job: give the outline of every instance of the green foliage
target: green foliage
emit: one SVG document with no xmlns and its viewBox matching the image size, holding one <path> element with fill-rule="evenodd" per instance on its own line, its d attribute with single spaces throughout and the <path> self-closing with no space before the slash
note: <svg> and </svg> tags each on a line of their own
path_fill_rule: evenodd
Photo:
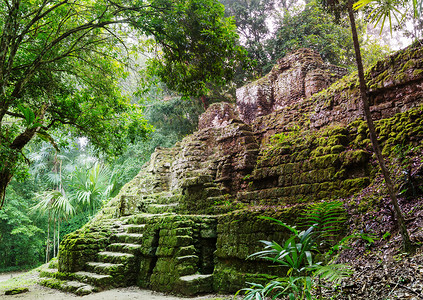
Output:
<svg viewBox="0 0 423 300">
<path fill-rule="evenodd" d="M 354 62 L 354 56 L 352 39 L 349 30 L 349 24 L 342 19 L 338 24 L 334 17 L 326 12 L 318 6 L 315 2 L 310 2 L 304 9 L 297 12 L 287 12 L 279 21 L 272 49 L 273 49 L 272 56 L 276 59 L 284 56 L 289 52 L 302 47 L 312 48 L 321 54 L 324 61 L 341 66 L 351 66 Z M 361 36 L 363 33 L 364 29 L 361 25 Z"/>
<path fill-rule="evenodd" d="M 70 219 L 62 224 L 60 232 L 60 241 L 67 234 L 71 233 L 79 229 L 83 226 L 89 221 L 91 216 L 91 212 L 89 211 L 84 211 L 77 214 L 76 214 Z"/>
<path fill-rule="evenodd" d="M 44 256 L 43 250 L 44 246 L 44 236 L 45 232 L 41 220 L 37 222 L 31 218 L 28 208 L 34 204 L 31 198 L 35 185 L 29 181 L 22 183 L 16 182 L 14 179 L 9 186 L 7 201 L 7 205 L 0 211 L 0 253 L 2 253 L 0 260 L 0 270 L 4 271 L 11 270 L 18 270 L 33 267 L 39 264 L 42 260 Z"/>
<path fill-rule="evenodd" d="M 267 68 L 271 64 L 266 42 L 270 35 L 270 31 L 266 23 L 271 15 L 275 13 L 275 5 L 277 1 L 254 0 L 250 1 L 226 0 L 219 0 L 225 7 L 225 14 L 228 16 L 234 17 L 240 38 L 240 42 L 244 45 L 250 58 L 255 61 L 253 77 L 263 76 L 263 70 Z M 243 78 L 237 78 L 241 82 Z"/>
<path fill-rule="evenodd" d="M 286 240 L 284 244 L 280 246 L 277 242 L 271 241 L 260 241 L 265 245 L 264 250 L 253 254 L 249 257 L 260 257 L 278 264 L 282 266 L 288 267 L 287 276 L 292 274 L 297 275 L 304 272 L 306 273 L 309 268 L 313 268 L 312 252 L 317 250 L 314 238 L 314 227 L 311 227 L 304 231 L 299 232 L 295 227 L 292 227 L 278 220 L 267 217 L 263 217 L 261 218 L 271 220 L 277 223 L 277 224 L 290 230 L 293 234 L 290 238 Z"/>
<path fill-rule="evenodd" d="M 207 83 L 211 82 L 218 85 L 226 84 L 233 76 L 237 67 L 245 57 L 244 49 L 237 45 L 238 37 L 233 19 L 224 19 L 224 8 L 218 1 L 210 0 L 151 0 L 152 7 L 164 7 L 164 13 L 160 13 L 143 18 L 136 22 L 138 26 L 147 28 L 154 33 L 155 40 L 162 46 L 160 56 L 153 58 L 149 61 L 149 69 L 153 74 L 157 74 L 169 88 L 176 90 L 186 95 L 204 96 L 209 89 Z"/>
<path fill-rule="evenodd" d="M 0 137 L 0 199 L 2 203 L 8 183 L 26 161 L 23 150 L 36 135 L 52 142 L 48 132 L 59 129 L 87 137 L 97 148 L 115 155 L 121 153 L 129 142 L 146 135 L 151 129 L 144 118 L 141 107 L 130 103 L 129 98 L 122 94 L 120 83 L 126 75 L 127 55 L 138 50 L 136 42 L 129 48 L 128 37 L 148 35 L 161 50 L 151 59 L 150 69 L 172 88 L 184 94 L 205 94 L 208 84 L 221 84 L 232 77 L 235 68 L 244 56 L 243 49 L 236 44 L 237 36 L 233 22 L 223 17 L 223 7 L 215 0 L 202 0 L 166 1 L 162 0 L 136 1 L 95 1 L 95 6 L 88 0 L 66 1 L 40 1 L 24 0 L 15 5 L 0 5 L 0 37 L 1 43 L 0 64 L 2 68 L 0 84 Z"/>
<path fill-rule="evenodd" d="M 347 265 L 334 264 L 324 265 L 320 262 L 313 262 L 314 255 L 318 250 L 315 241 L 315 232 L 313 226 L 301 232 L 295 228 L 275 219 L 267 217 L 261 217 L 264 219 L 270 220 L 291 231 L 292 235 L 287 239 L 283 245 L 273 241 L 260 241 L 265 244 L 264 250 L 250 255 L 250 257 L 259 257 L 273 262 L 279 266 L 288 267 L 285 278 L 279 278 L 270 282 L 266 285 L 251 283 L 249 288 L 244 288 L 237 293 L 244 292 L 244 299 L 267 299 L 267 297 L 274 299 L 284 295 L 291 299 L 314 299 L 312 292 L 318 278 L 337 284 L 343 279 L 352 275 L 352 271 Z"/>
<path fill-rule="evenodd" d="M 416 20 L 422 14 L 423 6 L 423 2 L 416 0 L 407 1 L 401 0 L 391 0 L 387 1 L 373 0 L 359 0 L 353 6 L 355 10 L 361 9 L 365 7 L 370 4 L 372 5 L 370 13 L 370 22 L 376 25 L 381 24 L 381 28 L 380 32 L 382 33 L 385 24 L 388 19 L 391 32 L 392 34 L 393 24 L 393 19 L 396 19 L 397 25 L 401 25 L 403 21 L 406 16 L 406 11 L 403 7 L 407 8 L 407 5 L 411 4 L 414 12 L 413 16 Z"/>
<path fill-rule="evenodd" d="M 330 202 L 322 202 L 313 204 L 307 208 L 301 216 L 302 226 L 306 227 L 313 226 L 315 229 L 316 239 L 319 244 L 319 247 L 326 248 L 333 245 L 344 229 L 346 220 L 346 211 L 341 201 L 334 201 Z"/>
<path fill-rule="evenodd" d="M 53 215 L 53 218 L 67 218 L 73 215 L 75 211 L 74 207 L 71 203 L 69 198 L 62 191 L 52 190 L 48 190 L 50 191 L 45 191 L 36 195 L 35 199 L 39 201 L 32 209 L 37 213 L 44 214 L 48 213 Z"/>
<path fill-rule="evenodd" d="M 152 153 L 159 147 L 165 148 L 170 147 L 187 135 L 192 133 L 197 128 L 199 115 L 205 111 L 203 107 L 197 98 L 187 99 L 175 96 L 165 89 L 156 91 L 149 89 L 148 93 L 141 94 L 141 101 L 145 107 L 145 115 L 148 122 L 154 126 L 154 130 L 149 134 L 147 139 L 138 139 L 133 143 L 129 143 L 127 149 L 122 155 L 111 161 L 111 166 L 116 174 L 118 185 L 121 186 L 131 180 L 139 171 L 142 165 L 148 161 Z"/>
<path fill-rule="evenodd" d="M 116 195 L 118 191 L 116 183 L 116 173 L 111 172 L 108 167 L 97 162 L 89 166 L 77 166 L 74 171 L 70 175 L 70 183 L 69 185 L 72 191 L 72 196 L 79 207 L 81 211 L 89 210 L 93 214 L 102 206 L 103 202 Z"/>
</svg>

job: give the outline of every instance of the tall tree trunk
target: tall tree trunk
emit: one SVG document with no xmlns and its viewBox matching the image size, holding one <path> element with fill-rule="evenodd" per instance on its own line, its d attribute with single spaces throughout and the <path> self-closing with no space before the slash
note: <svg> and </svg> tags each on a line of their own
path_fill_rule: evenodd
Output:
<svg viewBox="0 0 423 300">
<path fill-rule="evenodd" d="M 57 256 L 59 255 L 60 243 L 60 225 L 61 221 L 59 217 L 58 223 L 58 227 L 57 240 Z"/>
<path fill-rule="evenodd" d="M 49 259 L 49 251 L 50 253 L 49 244 L 50 228 L 50 220 L 51 220 L 50 216 L 50 212 L 49 210 L 48 223 L 47 239 L 46 246 L 46 263 L 48 263 Z"/>
<path fill-rule="evenodd" d="M 371 142 L 385 181 L 386 187 L 387 187 L 391 202 L 394 208 L 397 220 L 397 224 L 401 233 L 403 242 L 404 250 L 408 252 L 412 250 L 412 246 L 405 223 L 404 217 L 398 204 L 397 198 L 389 172 L 385 164 L 380 148 L 370 110 L 369 101 L 367 94 L 367 88 L 364 76 L 364 71 L 356 27 L 354 13 L 352 8 L 353 4 L 353 0 L 348 0 L 348 12 L 351 28 L 358 71 L 360 95 L 362 101 L 365 118 L 369 129 L 369 133 Z"/>
<path fill-rule="evenodd" d="M 56 257 L 56 218 L 54 218 L 53 221 L 53 258 Z"/>
</svg>

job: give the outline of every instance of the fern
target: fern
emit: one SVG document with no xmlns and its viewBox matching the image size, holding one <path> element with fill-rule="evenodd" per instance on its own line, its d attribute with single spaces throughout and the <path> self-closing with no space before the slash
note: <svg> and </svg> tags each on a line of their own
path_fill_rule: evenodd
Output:
<svg viewBox="0 0 423 300">
<path fill-rule="evenodd" d="M 322 202 L 311 205 L 302 215 L 300 219 L 301 221 L 301 226 L 306 227 L 306 228 L 312 226 L 315 228 L 316 238 L 321 247 L 326 248 L 336 243 L 337 238 L 343 230 L 346 219 L 346 212 L 342 202 L 338 201 L 333 201 L 331 202 Z"/>
</svg>

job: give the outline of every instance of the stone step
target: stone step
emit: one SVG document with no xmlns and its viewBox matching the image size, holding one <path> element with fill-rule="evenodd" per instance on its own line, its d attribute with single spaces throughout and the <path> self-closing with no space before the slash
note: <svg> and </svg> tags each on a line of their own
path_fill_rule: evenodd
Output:
<svg viewBox="0 0 423 300">
<path fill-rule="evenodd" d="M 222 195 L 222 192 L 220 188 L 216 187 L 207 187 L 205 190 L 207 194 L 207 197 L 216 197 Z"/>
<path fill-rule="evenodd" d="M 79 296 L 84 296 L 90 294 L 94 292 L 98 292 L 99 290 L 98 288 L 86 283 L 84 283 L 77 281 L 65 281 L 59 280 L 55 278 L 47 278 L 40 281 L 40 284 L 43 286 L 60 290 L 64 292 L 70 292 L 75 294 Z"/>
<path fill-rule="evenodd" d="M 122 243 L 112 243 L 114 244 L 110 244 L 107 248 L 108 251 L 113 252 L 129 253 L 134 255 L 138 255 L 142 246 L 140 244 Z"/>
<path fill-rule="evenodd" d="M 209 293 L 213 292 L 213 274 L 193 274 L 195 275 L 184 276 L 180 277 L 178 282 L 175 288 L 175 292 L 179 293 L 186 296 L 193 296 L 199 294 L 205 293 Z"/>
<path fill-rule="evenodd" d="M 172 203 L 168 204 L 150 204 L 147 208 L 147 213 L 157 214 L 159 213 L 163 213 L 174 212 L 177 210 L 179 203 Z"/>
<path fill-rule="evenodd" d="M 125 221 L 125 224 L 135 224 L 140 225 L 145 224 L 151 220 L 153 218 L 164 216 L 176 215 L 173 213 L 161 213 L 157 214 L 145 213 L 139 213 L 131 216 Z"/>
<path fill-rule="evenodd" d="M 105 252 L 100 252 L 97 254 L 98 260 L 99 262 L 103 262 L 115 264 L 130 264 L 135 263 L 135 256 L 132 254 L 116 252 L 112 252 L 104 251 Z"/>
<path fill-rule="evenodd" d="M 125 268 L 124 264 L 118 264 L 99 262 L 87 262 L 86 265 L 86 270 L 89 272 L 105 275 L 109 275 L 113 276 L 121 274 L 125 272 Z"/>
<path fill-rule="evenodd" d="M 45 269 L 40 272 L 39 277 L 50 278 L 54 278 L 60 280 L 72 280 L 74 279 L 74 275 L 73 273 L 69 273 L 59 272 L 58 269 L 47 268 L 49 269 Z"/>
<path fill-rule="evenodd" d="M 174 203 L 179 201 L 181 195 L 179 194 L 168 193 L 166 194 L 160 195 L 160 197 L 157 197 L 155 200 L 156 203 L 159 204 L 165 204 Z"/>
<path fill-rule="evenodd" d="M 198 272 L 198 268 L 199 258 L 197 255 L 185 255 L 187 256 L 183 256 L 177 257 L 176 262 L 177 260 L 176 270 L 180 277 L 181 276 L 185 276 L 195 274 Z"/>
<path fill-rule="evenodd" d="M 98 288 L 95 287 L 89 284 L 76 281 L 65 281 L 61 286 L 61 290 L 67 292 L 71 292 L 79 296 L 83 296 L 99 291 Z"/>
<path fill-rule="evenodd" d="M 56 277 L 54 276 L 58 273 L 58 269 L 57 269 L 47 268 L 49 269 L 45 269 L 41 271 L 39 277 L 54 278 Z"/>
<path fill-rule="evenodd" d="M 93 285 L 100 288 L 104 289 L 112 286 L 113 282 L 113 277 L 110 275 L 104 275 L 90 272 L 80 271 L 75 273 L 75 278 L 80 282 Z"/>
<path fill-rule="evenodd" d="M 134 225 L 136 224 L 127 224 L 129 225 L 124 225 L 124 229 L 125 229 L 127 233 L 135 233 L 142 234 L 144 232 L 146 225 L 147 224 Z"/>
<path fill-rule="evenodd" d="M 121 243 L 140 244 L 142 244 L 143 234 L 135 233 L 120 233 L 115 235 L 117 243 Z"/>
</svg>

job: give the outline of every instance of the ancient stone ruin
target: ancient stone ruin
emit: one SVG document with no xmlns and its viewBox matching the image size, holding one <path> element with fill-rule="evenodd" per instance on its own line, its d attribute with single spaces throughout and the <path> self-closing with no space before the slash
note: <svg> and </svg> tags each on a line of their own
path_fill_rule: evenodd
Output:
<svg viewBox="0 0 423 300">
<path fill-rule="evenodd" d="M 44 284 L 81 295 L 106 288 L 134 285 L 158 291 L 187 295 L 210 292 L 232 293 L 243 287 L 246 282 L 259 282 L 278 270 L 259 260 L 245 260 L 252 253 L 261 249 L 260 240 L 283 240 L 289 233 L 258 217 L 266 215 L 293 225 L 306 204 L 317 201 L 347 197 L 369 185 L 375 177 L 375 168 L 370 162 L 372 154 L 358 99 L 358 82 L 354 74 L 341 78 L 345 73 L 344 69 L 324 64 L 318 54 L 308 49 L 301 49 L 280 60 L 268 75 L 237 90 L 237 104 L 223 103 L 214 104 L 200 117 L 199 130 L 171 148 L 157 149 L 137 176 L 122 189 L 90 223 L 65 238 L 61 245 L 58 263 L 44 273 Z M 388 153 L 395 143 L 421 143 L 423 136 L 423 48 L 404 49 L 367 70 L 366 76 L 369 87 L 373 114 L 384 152 Z"/>
</svg>

